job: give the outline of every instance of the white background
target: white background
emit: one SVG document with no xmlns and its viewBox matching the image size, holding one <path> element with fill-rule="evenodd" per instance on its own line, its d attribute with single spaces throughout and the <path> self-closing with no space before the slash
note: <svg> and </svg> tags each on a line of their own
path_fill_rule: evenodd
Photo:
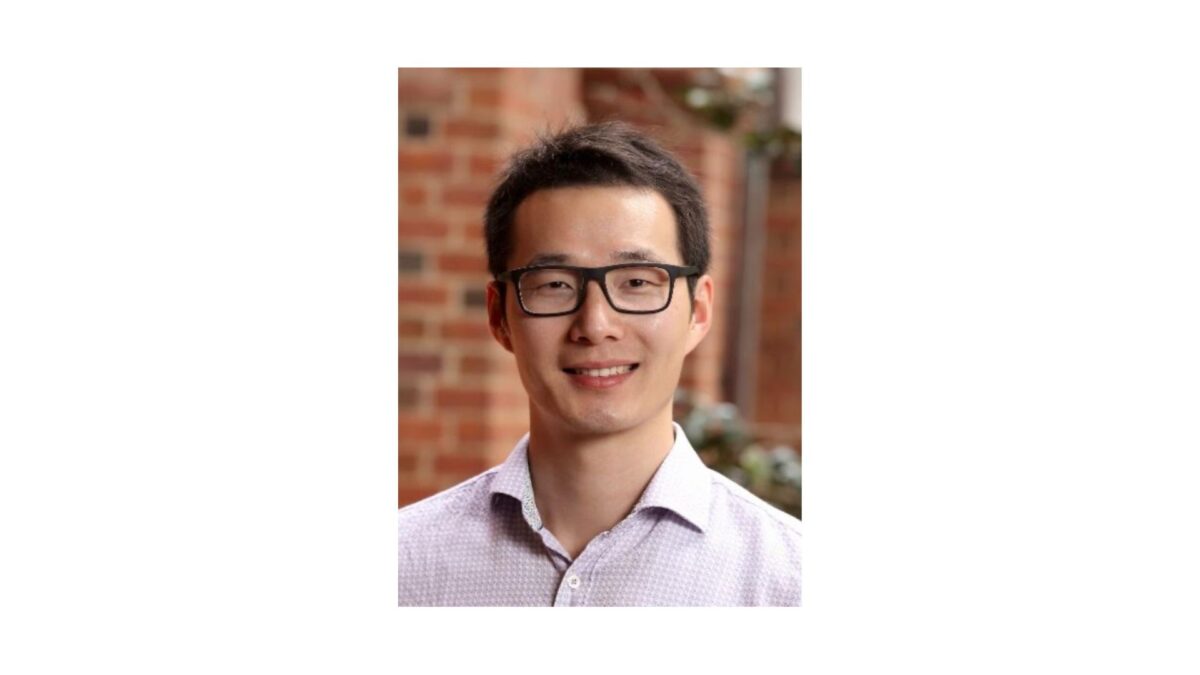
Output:
<svg viewBox="0 0 1200 675">
<path fill-rule="evenodd" d="M 654 4 L 267 4 L 241 1 L 168 9 L 168 3 L 6 3 L 0 13 L 0 606 L 3 672 L 481 672 L 641 671 L 877 673 L 1197 672 L 1200 359 L 1198 210 L 1200 135 L 1194 21 L 1170 4 L 1005 3 L 983 13 L 963 3 L 829 3 L 821 10 L 768 8 L 752 2 L 668 10 Z M 800 66 L 804 67 L 805 221 L 804 323 L 806 606 L 799 610 L 402 611 L 395 608 L 395 67 L 426 65 L 625 65 Z"/>
</svg>

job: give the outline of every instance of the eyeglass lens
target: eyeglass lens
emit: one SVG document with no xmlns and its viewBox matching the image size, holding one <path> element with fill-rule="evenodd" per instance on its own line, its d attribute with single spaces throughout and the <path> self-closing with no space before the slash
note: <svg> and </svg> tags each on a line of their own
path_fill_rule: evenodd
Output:
<svg viewBox="0 0 1200 675">
<path fill-rule="evenodd" d="M 666 270 L 655 267 L 638 267 L 613 268 L 606 273 L 605 284 L 611 302 L 616 309 L 632 311 L 656 311 L 664 309 L 670 297 L 670 275 Z M 541 268 L 525 272 L 520 278 L 518 288 L 523 305 L 528 312 L 536 314 L 548 314 L 572 311 L 576 306 L 583 283 L 582 274 L 576 270 L 557 268 Z"/>
</svg>

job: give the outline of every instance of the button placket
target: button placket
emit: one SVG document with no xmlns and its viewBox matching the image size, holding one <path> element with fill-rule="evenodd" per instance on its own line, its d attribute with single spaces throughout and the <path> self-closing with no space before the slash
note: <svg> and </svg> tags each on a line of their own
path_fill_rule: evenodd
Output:
<svg viewBox="0 0 1200 675">
<path fill-rule="evenodd" d="M 588 604 L 591 594 L 592 587 L 584 588 L 583 577 L 588 575 L 591 583 L 598 567 L 620 539 L 612 537 L 614 528 L 598 534 L 575 559 L 571 560 L 559 585 L 555 604 L 569 604 L 573 606 L 582 606 Z"/>
<path fill-rule="evenodd" d="M 564 576 L 560 580 L 555 597 L 554 606 L 580 606 L 580 593 L 578 592 L 582 585 L 582 580 L 578 573 L 575 572 L 576 566 L 572 564 L 566 568 Z"/>
</svg>

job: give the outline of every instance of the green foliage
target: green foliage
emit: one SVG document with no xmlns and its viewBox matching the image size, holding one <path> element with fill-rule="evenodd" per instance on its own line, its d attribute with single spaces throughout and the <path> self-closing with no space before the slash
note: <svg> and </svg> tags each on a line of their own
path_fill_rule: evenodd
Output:
<svg viewBox="0 0 1200 675">
<path fill-rule="evenodd" d="M 784 158 L 793 165 L 797 173 L 801 171 L 802 141 L 801 133 L 785 126 L 779 126 L 769 130 L 746 133 L 743 137 L 744 144 L 751 151 L 771 159 Z"/>
<path fill-rule="evenodd" d="M 706 465 L 741 485 L 769 503 L 796 517 L 801 518 L 801 455 L 793 448 L 786 445 L 778 445 L 768 449 L 750 434 L 736 407 L 729 403 L 721 403 L 711 406 L 698 405 L 689 393 L 681 389 L 676 393 L 675 416 L 688 438 Z"/>
<path fill-rule="evenodd" d="M 674 98 L 684 108 L 712 127 L 725 132 L 736 132 L 741 128 L 740 136 L 745 147 L 754 153 L 772 160 L 782 159 L 794 167 L 798 174 L 801 170 L 801 132 L 782 124 L 771 123 L 766 127 L 753 121 L 765 119 L 775 95 L 773 88 L 765 82 L 752 86 L 741 86 L 735 81 L 713 76 L 675 90 Z"/>
<path fill-rule="evenodd" d="M 725 89 L 694 86 L 684 90 L 681 97 L 686 107 L 714 127 L 723 131 L 730 131 L 736 126 L 739 120 L 751 106 L 753 102 Z"/>
</svg>

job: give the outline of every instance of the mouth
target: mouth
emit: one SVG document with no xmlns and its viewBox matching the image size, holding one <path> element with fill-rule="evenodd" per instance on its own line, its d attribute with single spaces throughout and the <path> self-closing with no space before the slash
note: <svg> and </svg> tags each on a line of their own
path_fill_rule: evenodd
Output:
<svg viewBox="0 0 1200 675">
<path fill-rule="evenodd" d="M 640 365 L 638 362 L 629 364 L 613 365 L 596 368 L 563 368 L 563 372 L 567 374 L 572 382 L 576 385 L 588 389 L 607 389 L 618 385 L 630 378 Z"/>
<path fill-rule="evenodd" d="M 563 368 L 564 372 L 574 375 L 582 375 L 590 377 L 609 377 L 623 374 L 631 372 L 637 369 L 640 364 L 636 363 L 599 368 Z"/>
</svg>

